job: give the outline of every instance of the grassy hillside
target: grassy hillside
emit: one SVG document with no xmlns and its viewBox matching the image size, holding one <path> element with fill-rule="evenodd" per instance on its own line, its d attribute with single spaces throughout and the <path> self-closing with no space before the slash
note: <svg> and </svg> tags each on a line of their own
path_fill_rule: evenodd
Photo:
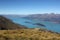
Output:
<svg viewBox="0 0 60 40">
<path fill-rule="evenodd" d="M 0 32 L 0 40 L 60 40 L 60 34 L 49 31 L 43 29 L 39 29 L 35 28 L 37 29 L 26 29 L 14 30 L 0 30 L 1 34 Z"/>
</svg>

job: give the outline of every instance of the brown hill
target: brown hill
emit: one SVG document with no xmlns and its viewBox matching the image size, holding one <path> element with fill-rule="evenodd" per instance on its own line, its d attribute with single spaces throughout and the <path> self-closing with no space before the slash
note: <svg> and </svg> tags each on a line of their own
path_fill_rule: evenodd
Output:
<svg viewBox="0 0 60 40">
<path fill-rule="evenodd" d="M 19 24 L 14 23 L 12 20 L 8 19 L 3 16 L 0 15 L 0 30 L 4 30 L 13 29 L 17 29 L 26 28 L 28 28 L 24 26 Z"/>
</svg>

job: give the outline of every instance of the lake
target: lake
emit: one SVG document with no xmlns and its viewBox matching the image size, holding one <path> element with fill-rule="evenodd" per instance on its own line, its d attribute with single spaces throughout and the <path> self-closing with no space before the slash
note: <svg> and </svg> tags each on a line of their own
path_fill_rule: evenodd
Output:
<svg viewBox="0 0 60 40">
<path fill-rule="evenodd" d="M 8 16 L 10 17 L 6 17 L 12 20 L 14 22 L 25 26 L 29 28 L 38 28 L 36 27 L 41 28 L 43 28 L 56 32 L 60 33 L 60 24 L 58 24 L 46 21 L 34 20 L 29 20 L 24 18 L 16 17 L 12 17 Z M 41 26 L 41 24 L 42 24 L 42 25 Z"/>
</svg>

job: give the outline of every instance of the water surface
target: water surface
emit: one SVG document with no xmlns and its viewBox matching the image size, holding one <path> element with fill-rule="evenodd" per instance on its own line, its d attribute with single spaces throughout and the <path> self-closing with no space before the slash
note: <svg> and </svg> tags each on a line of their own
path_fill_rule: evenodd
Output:
<svg viewBox="0 0 60 40">
<path fill-rule="evenodd" d="M 47 29 L 55 32 L 59 32 L 60 34 L 60 24 L 58 24 L 46 21 L 34 20 L 29 20 L 24 18 L 16 17 L 6 17 L 8 18 L 12 20 L 13 20 L 13 22 L 23 25 L 29 28 L 33 28 L 39 27 L 42 28 L 40 27 L 45 28 Z M 45 27 L 43 26 L 34 25 L 35 23 L 39 23 L 45 25 Z"/>
</svg>

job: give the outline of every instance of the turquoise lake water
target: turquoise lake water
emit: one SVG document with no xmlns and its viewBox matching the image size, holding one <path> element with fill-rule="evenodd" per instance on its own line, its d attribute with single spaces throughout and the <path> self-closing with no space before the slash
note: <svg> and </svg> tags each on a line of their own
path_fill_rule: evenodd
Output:
<svg viewBox="0 0 60 40">
<path fill-rule="evenodd" d="M 10 19 L 14 22 L 25 26 L 29 28 L 37 28 L 35 27 L 45 28 L 52 31 L 60 33 L 60 24 L 58 24 L 50 22 L 37 20 L 29 20 L 24 18 L 14 17 L 7 17 Z M 45 25 L 45 27 L 43 26 L 34 25 L 35 23 L 39 23 Z"/>
</svg>

